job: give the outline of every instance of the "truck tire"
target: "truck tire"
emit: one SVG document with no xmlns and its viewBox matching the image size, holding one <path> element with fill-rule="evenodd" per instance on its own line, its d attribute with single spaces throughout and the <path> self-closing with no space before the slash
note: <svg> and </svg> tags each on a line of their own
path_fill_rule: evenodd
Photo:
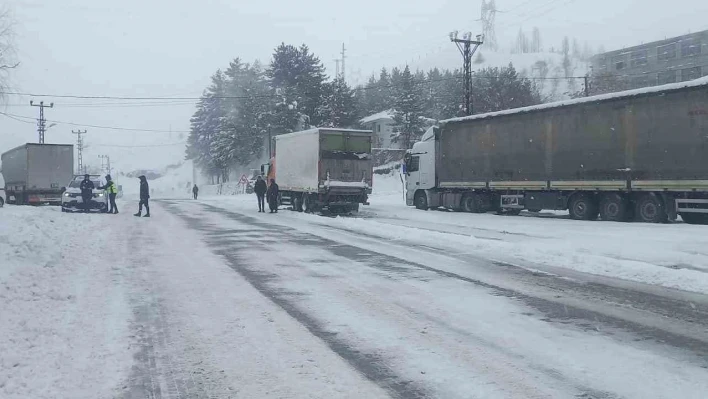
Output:
<svg viewBox="0 0 708 399">
<path fill-rule="evenodd" d="M 596 200 L 592 195 L 581 193 L 573 196 L 570 201 L 568 209 L 569 209 L 570 217 L 575 220 L 596 220 L 599 212 L 598 206 Z"/>
<path fill-rule="evenodd" d="M 708 224 L 708 214 L 696 213 L 682 213 L 680 215 L 684 222 L 688 224 L 697 225 L 704 225 Z"/>
<path fill-rule="evenodd" d="M 416 208 L 422 210 L 429 210 L 428 204 L 427 197 L 424 191 L 418 191 L 415 195 L 414 199 Z"/>
<path fill-rule="evenodd" d="M 600 202 L 600 207 L 599 211 L 601 220 L 606 221 L 624 222 L 629 220 L 631 213 L 629 200 L 626 197 L 616 193 L 607 193 L 609 194 L 604 194 Z"/>
<path fill-rule="evenodd" d="M 465 195 L 462 199 L 462 208 L 465 212 L 472 213 L 482 213 L 486 212 L 486 208 L 485 204 L 481 195 L 474 193 Z"/>
<path fill-rule="evenodd" d="M 668 220 L 668 215 L 665 208 L 663 200 L 658 196 L 653 193 L 648 193 L 640 196 L 636 202 L 635 219 L 640 222 L 649 223 L 666 223 Z"/>
<path fill-rule="evenodd" d="M 2 197 L 0 197 L 0 208 L 4 206 L 4 201 Z"/>
</svg>

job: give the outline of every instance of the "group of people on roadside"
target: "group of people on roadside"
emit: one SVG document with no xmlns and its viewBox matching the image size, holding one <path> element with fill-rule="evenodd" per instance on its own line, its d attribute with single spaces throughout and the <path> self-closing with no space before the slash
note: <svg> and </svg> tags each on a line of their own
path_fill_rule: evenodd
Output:
<svg viewBox="0 0 708 399">
<path fill-rule="evenodd" d="M 84 208 L 84 212 L 90 212 L 90 203 L 93 198 L 93 190 L 97 188 L 100 190 L 105 190 L 109 197 L 109 209 L 107 213 L 112 214 L 117 214 L 119 213 L 116 201 L 117 194 L 118 192 L 117 187 L 110 174 L 106 175 L 106 184 L 102 186 L 97 187 L 90 178 L 90 175 L 86 174 L 80 186 L 82 201 Z M 141 217 L 143 206 L 146 208 L 146 214 L 142 217 L 150 217 L 149 200 L 149 187 L 147 179 L 144 175 L 139 176 L 140 182 L 140 194 L 139 211 L 133 216 Z"/>
<path fill-rule="evenodd" d="M 279 200 L 279 188 L 274 179 L 270 179 L 270 185 L 267 185 L 263 177 L 259 175 L 255 184 L 254 185 L 254 191 L 257 197 L 259 209 L 259 213 L 265 212 L 265 201 L 267 198 L 270 213 L 277 213 Z"/>
<path fill-rule="evenodd" d="M 258 176 L 254 187 L 254 191 L 257 196 L 259 213 L 265 213 L 265 201 L 267 200 L 270 213 L 277 213 L 279 202 L 279 188 L 274 179 L 271 179 L 269 186 L 262 176 Z M 150 217 L 149 200 L 149 187 L 146 176 L 139 176 L 140 182 L 140 194 L 139 211 L 133 216 L 142 217 Z M 106 184 L 97 188 L 107 191 L 109 198 L 110 208 L 107 213 L 114 214 L 119 214 L 116 202 L 117 186 L 110 175 L 106 175 Z M 88 174 L 86 174 L 80 186 L 83 203 L 86 204 L 86 212 L 88 212 L 88 205 L 93 197 L 93 191 L 96 187 Z M 194 199 L 197 200 L 199 189 L 195 183 L 192 190 Z M 146 215 L 142 215 L 143 205 L 146 210 Z"/>
</svg>

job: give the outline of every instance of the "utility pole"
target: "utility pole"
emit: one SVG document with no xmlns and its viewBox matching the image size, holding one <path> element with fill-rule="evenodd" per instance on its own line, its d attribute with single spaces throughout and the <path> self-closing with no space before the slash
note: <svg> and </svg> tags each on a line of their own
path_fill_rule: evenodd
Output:
<svg viewBox="0 0 708 399">
<path fill-rule="evenodd" d="M 81 174 L 82 173 L 83 165 L 83 150 L 84 148 L 82 135 L 87 133 L 86 129 L 82 131 L 80 130 L 72 130 L 72 133 L 77 135 L 78 162 L 77 173 L 77 174 Z"/>
<path fill-rule="evenodd" d="M 345 58 L 346 60 L 345 51 L 346 51 L 344 43 L 342 44 L 341 59 L 341 75 L 343 80 L 346 80 L 345 65 Z"/>
<path fill-rule="evenodd" d="M 106 165 L 105 168 L 109 176 L 111 173 L 110 157 L 107 155 L 100 155 L 97 157 L 101 158 L 101 168 L 104 169 L 104 160 L 106 161 Z"/>
<path fill-rule="evenodd" d="M 31 99 L 30 104 L 31 106 L 40 107 L 40 115 L 38 121 L 38 126 L 39 144 L 44 144 L 45 140 L 46 125 L 46 121 L 44 117 L 44 107 L 53 108 L 53 102 L 48 106 L 44 105 L 44 103 L 42 100 L 39 104 L 35 104 Z"/>
<path fill-rule="evenodd" d="M 587 73 L 584 77 L 584 93 L 585 97 L 588 97 L 590 88 L 589 87 L 589 77 Z"/>
<path fill-rule="evenodd" d="M 334 59 L 334 60 L 336 64 L 336 72 L 335 77 L 338 78 L 339 78 L 340 74 L 340 59 Z"/>
<path fill-rule="evenodd" d="M 471 65 L 472 57 L 480 45 L 483 44 L 483 35 L 477 35 L 475 40 L 471 40 L 471 33 L 468 32 L 464 34 L 462 39 L 458 39 L 458 31 L 450 32 L 450 40 L 455 43 L 463 56 L 464 83 L 465 95 L 465 111 L 466 115 L 472 115 L 473 109 L 471 79 Z M 472 44 L 475 44 L 474 48 L 472 48 Z"/>
</svg>

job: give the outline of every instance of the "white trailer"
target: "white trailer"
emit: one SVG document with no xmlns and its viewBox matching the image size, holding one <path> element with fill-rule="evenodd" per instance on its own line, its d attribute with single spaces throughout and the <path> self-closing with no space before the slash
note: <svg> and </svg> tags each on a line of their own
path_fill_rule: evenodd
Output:
<svg viewBox="0 0 708 399">
<path fill-rule="evenodd" d="M 275 156 L 269 165 L 264 165 L 263 172 L 267 174 L 269 179 L 275 178 L 279 186 L 281 195 L 281 204 L 292 205 L 295 211 L 317 212 L 325 208 L 331 212 L 349 212 L 358 210 L 360 204 L 368 205 L 368 196 L 372 191 L 373 163 L 371 155 L 372 131 L 341 129 L 318 128 L 304 131 L 275 136 Z"/>
</svg>

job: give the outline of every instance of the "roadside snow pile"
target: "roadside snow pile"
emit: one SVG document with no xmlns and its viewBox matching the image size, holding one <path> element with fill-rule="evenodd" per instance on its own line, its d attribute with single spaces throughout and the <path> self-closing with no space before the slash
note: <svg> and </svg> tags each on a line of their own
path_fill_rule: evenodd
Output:
<svg viewBox="0 0 708 399">
<path fill-rule="evenodd" d="M 109 242 L 109 231 L 101 228 L 103 215 L 75 215 L 61 214 L 57 208 L 6 206 L 0 210 L 0 398 L 87 398 L 112 397 L 111 391 L 127 376 L 132 359 L 128 346 L 128 324 L 133 314 L 124 300 L 119 277 L 110 268 L 110 259 L 103 260 L 101 256 L 116 255 L 106 250 L 105 243 Z"/>
</svg>

